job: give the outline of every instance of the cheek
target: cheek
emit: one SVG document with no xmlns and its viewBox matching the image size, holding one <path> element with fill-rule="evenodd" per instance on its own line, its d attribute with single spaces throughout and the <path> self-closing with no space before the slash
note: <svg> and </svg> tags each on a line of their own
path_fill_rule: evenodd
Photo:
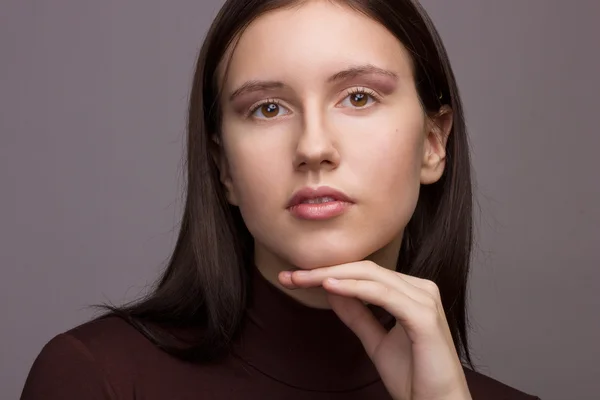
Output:
<svg viewBox="0 0 600 400">
<path fill-rule="evenodd" d="M 409 124 L 399 122 L 394 126 L 380 127 L 377 132 L 372 133 L 368 140 L 362 140 L 360 144 L 356 145 L 352 152 L 352 159 L 348 160 L 348 164 L 357 180 L 370 186 L 373 191 L 374 199 L 381 196 L 398 199 L 404 191 L 412 191 L 419 188 L 423 146 L 423 124 L 416 122 Z"/>
<path fill-rule="evenodd" d="M 284 169 L 283 144 L 279 143 L 258 142 L 247 140 L 238 140 L 227 147 L 227 151 L 232 185 L 241 212 L 248 224 L 252 224 L 251 220 L 262 218 L 269 212 L 275 211 L 275 207 L 280 207 L 280 200 L 276 197 L 288 184 L 283 173 Z"/>
<path fill-rule="evenodd" d="M 414 118 L 408 123 L 409 119 L 397 119 L 393 127 L 389 121 L 386 127 L 381 125 L 378 131 L 373 133 L 368 141 L 364 141 L 361 146 L 354 151 L 355 163 L 349 162 L 357 181 L 364 184 L 363 200 L 372 221 L 379 226 L 381 236 L 390 239 L 403 229 L 411 218 L 417 203 L 420 189 L 420 173 L 422 161 L 424 123 Z"/>
<path fill-rule="evenodd" d="M 422 141 L 416 139 L 415 133 L 404 135 L 400 132 L 396 131 L 396 133 L 400 138 L 391 143 L 382 153 L 380 166 L 388 173 L 381 173 L 387 180 L 383 187 L 388 189 L 391 198 L 402 198 L 403 194 L 415 193 L 420 186 L 420 172 L 422 161 Z M 387 164 L 387 168 L 383 167 Z"/>
</svg>

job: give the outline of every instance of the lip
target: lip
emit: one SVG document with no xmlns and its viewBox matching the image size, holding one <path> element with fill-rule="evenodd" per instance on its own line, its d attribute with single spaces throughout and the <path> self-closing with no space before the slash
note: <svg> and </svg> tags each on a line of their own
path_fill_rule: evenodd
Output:
<svg viewBox="0 0 600 400">
<path fill-rule="evenodd" d="M 321 221 L 328 220 L 343 214 L 354 204 L 354 201 L 344 193 L 335 189 L 324 186 L 316 188 L 306 187 L 295 193 L 289 201 L 287 210 L 295 217 L 299 219 L 306 220 Z M 323 203 L 305 203 L 305 201 L 320 197 L 328 197 L 334 200 Z"/>
<path fill-rule="evenodd" d="M 303 203 L 305 201 L 312 199 L 323 197 L 329 197 L 334 199 L 335 201 L 347 203 L 355 203 L 349 196 L 342 192 L 333 188 L 326 186 L 322 186 L 315 188 L 309 187 L 305 187 L 295 192 L 291 198 L 288 203 L 287 208 L 293 207 Z"/>
</svg>

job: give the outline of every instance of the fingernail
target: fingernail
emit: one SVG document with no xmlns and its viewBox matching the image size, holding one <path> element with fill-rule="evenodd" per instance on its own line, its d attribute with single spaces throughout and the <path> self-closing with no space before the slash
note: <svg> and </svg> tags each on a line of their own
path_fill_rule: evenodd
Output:
<svg viewBox="0 0 600 400">
<path fill-rule="evenodd" d="M 289 279 L 291 279 L 292 273 L 293 272 L 287 271 L 283 271 L 281 274 L 282 278 Z"/>
<path fill-rule="evenodd" d="M 311 272 L 309 271 L 295 271 L 296 276 L 299 277 L 304 277 L 309 276 L 307 275 Z"/>
<path fill-rule="evenodd" d="M 337 279 L 333 278 L 329 278 L 327 279 L 329 284 L 334 285 L 340 284 L 338 283 L 341 282 Z"/>
</svg>

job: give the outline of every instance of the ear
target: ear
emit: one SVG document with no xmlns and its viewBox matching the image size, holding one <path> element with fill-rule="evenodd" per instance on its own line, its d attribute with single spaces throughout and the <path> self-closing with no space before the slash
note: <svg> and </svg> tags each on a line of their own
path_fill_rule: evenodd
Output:
<svg viewBox="0 0 600 400">
<path fill-rule="evenodd" d="M 235 191 L 232 178 L 230 172 L 229 164 L 226 155 L 222 142 L 216 134 L 211 136 L 210 150 L 211 156 L 219 171 L 219 178 L 225 190 L 227 199 L 230 204 L 237 206 L 238 204 L 238 200 Z"/>
<path fill-rule="evenodd" d="M 431 184 L 437 182 L 443 174 L 446 162 L 446 145 L 453 126 L 453 114 L 452 109 L 448 106 L 443 106 L 433 117 L 427 117 L 422 165 L 421 172 L 421 184 Z"/>
</svg>

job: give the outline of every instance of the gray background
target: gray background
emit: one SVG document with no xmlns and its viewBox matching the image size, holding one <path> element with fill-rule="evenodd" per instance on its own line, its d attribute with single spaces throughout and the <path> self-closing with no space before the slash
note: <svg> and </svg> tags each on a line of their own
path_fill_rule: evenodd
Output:
<svg viewBox="0 0 600 400">
<path fill-rule="evenodd" d="M 105 301 L 117 303 L 135 298 L 156 278 L 173 245 L 182 204 L 182 157 L 187 99 L 197 48 L 222 1 L 193 0 L 161 1 L 2 0 L 0 10 L 0 261 L 0 399 L 17 399 L 34 357 L 51 337 L 91 317 L 88 305 Z M 544 399 L 593 399 L 600 393 L 599 299 L 600 285 L 600 181 L 598 177 L 600 88 L 599 24 L 600 4 L 597 0 L 425 0 L 426 5 L 446 42 L 463 95 L 472 139 L 479 205 L 475 263 L 472 283 L 473 349 L 482 371 L 520 389 L 540 395 Z"/>
</svg>

